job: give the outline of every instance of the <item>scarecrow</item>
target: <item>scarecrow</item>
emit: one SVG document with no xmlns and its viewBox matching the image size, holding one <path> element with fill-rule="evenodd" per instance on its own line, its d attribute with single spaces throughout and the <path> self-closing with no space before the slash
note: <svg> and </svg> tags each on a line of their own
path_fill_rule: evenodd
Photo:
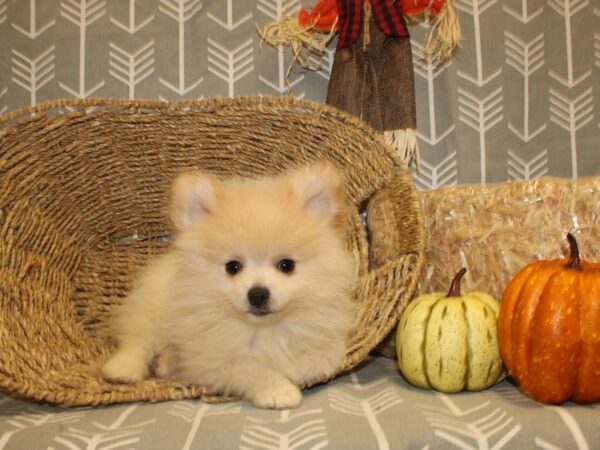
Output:
<svg viewBox="0 0 600 450">
<path fill-rule="evenodd" d="M 363 119 L 377 130 L 383 132 L 385 140 L 397 150 L 407 166 L 417 150 L 414 75 L 411 47 L 406 18 L 425 20 L 432 25 L 426 47 L 426 53 L 435 63 L 449 59 L 459 39 L 459 28 L 452 0 L 319 0 L 310 12 L 301 8 L 296 18 L 284 18 L 277 22 L 267 25 L 260 33 L 265 41 L 274 46 L 290 46 L 293 53 L 293 62 L 307 68 L 314 69 L 307 60 L 311 52 L 322 54 L 334 34 L 338 33 L 339 37 L 329 82 L 326 102 Z"/>
</svg>

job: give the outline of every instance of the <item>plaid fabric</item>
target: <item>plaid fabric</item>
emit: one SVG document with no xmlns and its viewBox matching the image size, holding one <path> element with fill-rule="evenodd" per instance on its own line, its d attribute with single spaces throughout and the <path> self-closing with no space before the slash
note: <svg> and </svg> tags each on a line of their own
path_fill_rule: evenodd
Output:
<svg viewBox="0 0 600 450">
<path fill-rule="evenodd" d="M 409 34 L 402 13 L 402 8 L 400 0 L 370 0 L 372 7 L 374 21 L 379 29 L 387 36 L 396 37 L 407 37 Z M 338 0 L 338 6 L 340 26 L 339 38 L 337 48 L 344 48 L 349 46 L 355 42 L 358 38 L 362 27 L 363 0 Z"/>
</svg>

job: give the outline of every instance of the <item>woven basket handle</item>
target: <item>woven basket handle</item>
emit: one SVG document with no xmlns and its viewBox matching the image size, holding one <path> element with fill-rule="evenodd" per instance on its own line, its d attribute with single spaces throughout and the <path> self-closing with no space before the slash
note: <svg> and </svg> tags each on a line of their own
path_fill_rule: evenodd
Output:
<svg viewBox="0 0 600 450">
<path fill-rule="evenodd" d="M 376 192 L 369 201 L 367 208 L 367 222 L 370 236 L 369 257 L 371 270 L 384 266 L 404 255 L 412 253 L 423 255 L 424 249 L 424 224 L 419 201 L 409 171 L 402 169 L 383 187 Z"/>
<path fill-rule="evenodd" d="M 424 234 L 422 213 L 412 181 L 407 182 L 407 177 L 411 176 L 407 170 L 401 170 L 372 197 L 367 208 L 368 217 L 367 221 L 371 238 L 369 251 L 371 264 L 370 272 L 362 278 L 356 289 L 355 297 L 361 300 L 356 316 L 355 329 L 352 334 L 344 367 L 349 369 L 361 361 L 394 329 L 402 312 L 411 299 L 414 292 L 423 267 L 424 253 Z"/>
</svg>

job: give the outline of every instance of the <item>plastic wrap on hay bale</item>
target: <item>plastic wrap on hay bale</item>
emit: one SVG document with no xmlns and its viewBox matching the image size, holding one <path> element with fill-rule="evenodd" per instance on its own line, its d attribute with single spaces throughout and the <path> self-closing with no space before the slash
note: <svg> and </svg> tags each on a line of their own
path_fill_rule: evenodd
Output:
<svg viewBox="0 0 600 450">
<path fill-rule="evenodd" d="M 343 371 L 353 368 L 393 329 L 404 305 L 411 299 L 422 269 L 424 250 L 422 217 L 410 174 L 401 169 L 401 161 L 376 132 L 359 120 L 324 105 L 280 97 L 253 97 L 228 100 L 221 99 L 176 103 L 103 100 L 66 100 L 21 110 L 0 116 L 0 388 L 13 394 L 59 404 L 84 405 L 139 401 L 157 401 L 197 397 L 212 398 L 206 387 L 185 385 L 172 380 L 151 379 L 132 385 L 108 384 L 94 374 L 95 365 L 109 353 L 111 343 L 106 326 L 112 307 L 126 296 L 136 272 L 153 256 L 169 246 L 169 224 L 166 213 L 168 188 L 171 181 L 181 170 L 199 168 L 220 175 L 241 174 L 247 176 L 277 173 L 291 166 L 327 158 L 342 171 L 347 181 L 349 199 L 356 209 L 349 224 L 348 244 L 361 264 L 361 279 L 355 291 L 357 312 Z M 386 187 L 394 213 L 405 230 L 407 244 L 402 253 L 376 270 L 368 270 L 368 241 L 359 216 L 359 208 L 376 192 Z"/>
</svg>

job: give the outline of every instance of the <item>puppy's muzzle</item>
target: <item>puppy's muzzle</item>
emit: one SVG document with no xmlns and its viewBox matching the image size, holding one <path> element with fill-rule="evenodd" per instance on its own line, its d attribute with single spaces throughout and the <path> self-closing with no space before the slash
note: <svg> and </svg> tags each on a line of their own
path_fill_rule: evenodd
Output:
<svg viewBox="0 0 600 450">
<path fill-rule="evenodd" d="M 271 313 L 269 306 L 270 291 L 266 288 L 262 286 L 255 286 L 250 289 L 247 294 L 247 299 L 250 306 L 249 312 L 254 315 L 259 316 L 263 316 Z"/>
</svg>

